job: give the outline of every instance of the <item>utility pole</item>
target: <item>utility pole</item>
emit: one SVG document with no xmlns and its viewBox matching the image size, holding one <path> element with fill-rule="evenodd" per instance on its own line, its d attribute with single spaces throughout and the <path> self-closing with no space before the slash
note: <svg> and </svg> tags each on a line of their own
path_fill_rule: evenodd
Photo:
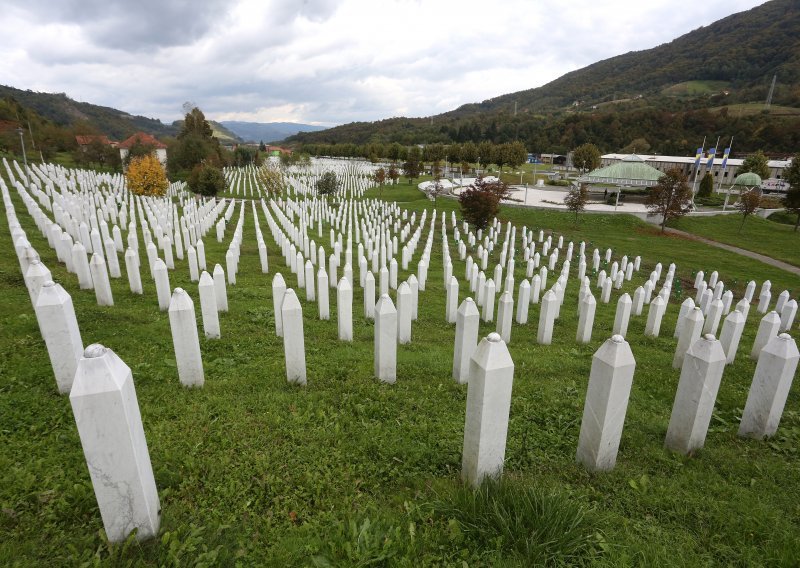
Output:
<svg viewBox="0 0 800 568">
<path fill-rule="evenodd" d="M 776 83 L 777 76 L 776 73 L 773 77 L 769 91 L 765 106 L 765 110 L 768 110 L 770 108 L 774 92 L 775 85 Z"/>
</svg>

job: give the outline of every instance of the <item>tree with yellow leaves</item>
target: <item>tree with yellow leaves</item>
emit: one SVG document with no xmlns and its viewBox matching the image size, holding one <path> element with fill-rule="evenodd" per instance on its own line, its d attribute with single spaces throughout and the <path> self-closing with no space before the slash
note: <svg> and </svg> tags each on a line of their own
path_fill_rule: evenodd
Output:
<svg viewBox="0 0 800 568">
<path fill-rule="evenodd" d="M 148 154 L 131 160 L 127 173 L 127 182 L 129 190 L 137 195 L 150 196 L 163 196 L 169 184 L 164 169 L 158 159 L 152 154 Z"/>
</svg>

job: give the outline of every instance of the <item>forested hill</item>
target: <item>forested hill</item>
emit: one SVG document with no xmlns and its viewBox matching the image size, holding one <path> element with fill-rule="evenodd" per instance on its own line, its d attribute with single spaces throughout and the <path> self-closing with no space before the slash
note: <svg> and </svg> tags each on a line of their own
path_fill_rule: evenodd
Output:
<svg viewBox="0 0 800 568">
<path fill-rule="evenodd" d="M 720 90 L 729 90 L 732 102 L 764 101 L 773 75 L 778 77 L 774 101 L 779 104 L 800 104 L 800 2 L 796 0 L 773 0 L 751 10 L 731 15 L 706 27 L 701 27 L 670 42 L 648 50 L 633 52 L 607 59 L 567 74 L 541 87 L 497 97 L 476 105 L 465 105 L 449 114 L 465 116 L 475 112 L 505 110 L 513 113 L 514 102 L 521 109 L 536 111 L 561 108 L 580 100 L 582 106 L 645 95 L 668 94 L 680 95 L 680 84 L 692 81 L 725 83 Z"/>
<path fill-rule="evenodd" d="M 41 116 L 60 126 L 74 126 L 82 122 L 115 140 L 123 140 L 137 131 L 141 131 L 157 136 L 174 136 L 178 130 L 171 125 L 165 125 L 159 120 L 130 114 L 116 109 L 73 100 L 63 93 L 45 93 L 18 89 L 8 86 L 0 85 L 0 99 L 11 97 L 24 107 L 32 109 Z"/>
<path fill-rule="evenodd" d="M 504 95 L 429 118 L 394 118 L 372 123 L 352 123 L 317 133 L 302 133 L 289 139 L 299 143 L 418 143 L 479 141 L 485 139 L 498 143 L 519 138 L 533 151 L 563 151 L 589 140 L 607 150 L 617 150 L 638 141 L 658 152 L 692 153 L 698 142 L 694 137 L 736 135 L 740 152 L 762 148 L 776 153 L 796 151 L 800 121 L 800 0 L 773 0 L 753 9 L 735 14 L 652 49 L 620 55 L 567 74 L 539 88 Z M 774 74 L 778 77 L 770 112 L 762 109 Z"/>
</svg>

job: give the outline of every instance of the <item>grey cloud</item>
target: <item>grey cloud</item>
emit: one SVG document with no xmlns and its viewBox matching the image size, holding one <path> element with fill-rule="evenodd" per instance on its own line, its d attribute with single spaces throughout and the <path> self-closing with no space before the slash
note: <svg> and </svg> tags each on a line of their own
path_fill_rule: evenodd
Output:
<svg viewBox="0 0 800 568">
<path fill-rule="evenodd" d="M 104 0 L 64 0 L 55 2 L 46 0 L 29 0 L 15 3 L 18 9 L 28 12 L 37 21 L 46 23 L 65 22 L 79 25 L 90 41 L 99 47 L 141 52 L 166 47 L 189 45 L 210 31 L 215 25 L 224 21 L 229 3 L 224 0 L 143 0 L 116 2 Z"/>
</svg>

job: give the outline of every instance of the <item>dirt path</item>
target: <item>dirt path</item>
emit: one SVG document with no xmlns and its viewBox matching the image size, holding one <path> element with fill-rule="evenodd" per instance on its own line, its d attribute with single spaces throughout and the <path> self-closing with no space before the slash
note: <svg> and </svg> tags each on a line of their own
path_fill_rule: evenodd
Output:
<svg viewBox="0 0 800 568">
<path fill-rule="evenodd" d="M 769 265 L 800 276 L 800 267 L 794 266 L 785 262 L 769 257 L 765 255 L 723 243 L 683 231 L 666 227 L 665 232 L 681 236 L 690 240 L 698 241 L 708 245 L 723 249 L 747 257 L 754 259 Z"/>
</svg>

